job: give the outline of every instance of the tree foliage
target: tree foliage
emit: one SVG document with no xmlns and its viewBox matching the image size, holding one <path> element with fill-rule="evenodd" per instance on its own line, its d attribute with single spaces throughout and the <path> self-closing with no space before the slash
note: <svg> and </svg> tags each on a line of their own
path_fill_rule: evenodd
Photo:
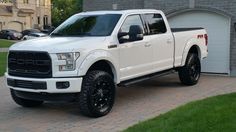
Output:
<svg viewBox="0 0 236 132">
<path fill-rule="evenodd" d="M 74 14 L 82 11 L 82 0 L 52 0 L 52 22 L 53 26 L 57 27 L 58 26 L 68 18 Z"/>
</svg>

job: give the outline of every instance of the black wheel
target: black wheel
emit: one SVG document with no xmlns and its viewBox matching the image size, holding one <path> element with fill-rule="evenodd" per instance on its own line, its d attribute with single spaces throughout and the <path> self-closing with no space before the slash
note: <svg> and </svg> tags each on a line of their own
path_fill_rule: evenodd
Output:
<svg viewBox="0 0 236 132">
<path fill-rule="evenodd" d="M 9 36 L 6 37 L 8 38 L 6 39 L 11 40 L 11 37 Z"/>
<path fill-rule="evenodd" d="M 201 70 L 201 65 L 200 60 L 196 54 L 190 53 L 187 57 L 186 63 L 185 66 L 179 69 L 179 77 L 181 82 L 185 85 L 193 85 L 197 84 L 200 78 Z"/>
<path fill-rule="evenodd" d="M 43 101 L 39 101 L 24 99 L 17 96 L 16 95 L 14 91 L 15 90 L 11 90 L 11 94 L 12 98 L 15 102 L 16 103 L 21 106 L 26 107 L 35 107 L 39 106 L 43 104 Z"/>
<path fill-rule="evenodd" d="M 79 104 L 81 113 L 86 116 L 93 117 L 99 117 L 107 115 L 111 110 L 113 106 L 115 98 L 115 91 L 116 87 L 112 76 L 106 72 L 102 71 L 91 71 L 87 73 L 83 80 L 81 92 L 79 98 Z"/>
</svg>

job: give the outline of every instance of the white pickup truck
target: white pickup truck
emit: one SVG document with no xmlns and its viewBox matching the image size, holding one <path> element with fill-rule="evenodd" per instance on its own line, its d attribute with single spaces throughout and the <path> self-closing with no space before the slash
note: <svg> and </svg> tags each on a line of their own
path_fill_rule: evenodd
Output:
<svg viewBox="0 0 236 132">
<path fill-rule="evenodd" d="M 153 77 L 162 75 L 174 71 L 178 71 L 181 82 L 186 85 L 194 85 L 199 81 L 201 70 L 201 60 L 207 57 L 208 53 L 207 47 L 208 39 L 206 31 L 202 28 L 195 28 L 171 29 L 163 12 L 158 10 L 125 10 L 121 11 L 106 11 L 84 12 L 72 16 L 53 31 L 49 37 L 42 38 L 20 42 L 10 47 L 8 58 L 8 68 L 5 74 L 7 85 L 10 89 L 13 100 L 18 104 L 24 107 L 34 107 L 39 106 L 45 101 L 78 101 L 81 113 L 87 116 L 94 117 L 100 117 L 109 113 L 113 107 L 115 96 L 116 86 L 127 85 Z"/>
</svg>

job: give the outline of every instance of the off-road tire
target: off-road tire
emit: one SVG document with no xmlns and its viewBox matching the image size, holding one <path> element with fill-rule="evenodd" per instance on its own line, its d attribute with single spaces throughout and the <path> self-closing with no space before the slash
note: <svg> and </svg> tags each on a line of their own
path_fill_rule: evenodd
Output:
<svg viewBox="0 0 236 132">
<path fill-rule="evenodd" d="M 180 82 L 181 80 L 182 84 L 190 86 L 192 85 L 196 85 L 198 82 L 200 78 L 201 72 L 201 63 L 199 58 L 196 54 L 192 53 L 190 53 L 187 57 L 186 63 L 185 66 L 180 68 L 178 72 L 179 74 Z"/>
<path fill-rule="evenodd" d="M 81 92 L 79 96 L 79 105 L 81 113 L 86 116 L 91 117 L 95 117 L 95 118 L 104 116 L 108 114 L 111 110 L 113 106 L 115 98 L 115 94 L 116 88 L 113 77 L 108 73 L 103 71 L 99 71 L 95 70 L 97 71 L 89 71 L 85 76 L 83 79 Z"/>
</svg>

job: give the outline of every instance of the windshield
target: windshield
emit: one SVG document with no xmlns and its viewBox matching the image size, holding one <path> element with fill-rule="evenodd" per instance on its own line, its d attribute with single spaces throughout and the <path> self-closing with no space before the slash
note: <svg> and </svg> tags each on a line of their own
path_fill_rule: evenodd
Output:
<svg viewBox="0 0 236 132">
<path fill-rule="evenodd" d="M 51 35 L 52 36 L 76 36 L 109 36 L 112 32 L 115 27 L 121 16 L 120 14 L 104 14 L 100 15 L 75 15 L 71 17 L 59 26 Z"/>
</svg>

